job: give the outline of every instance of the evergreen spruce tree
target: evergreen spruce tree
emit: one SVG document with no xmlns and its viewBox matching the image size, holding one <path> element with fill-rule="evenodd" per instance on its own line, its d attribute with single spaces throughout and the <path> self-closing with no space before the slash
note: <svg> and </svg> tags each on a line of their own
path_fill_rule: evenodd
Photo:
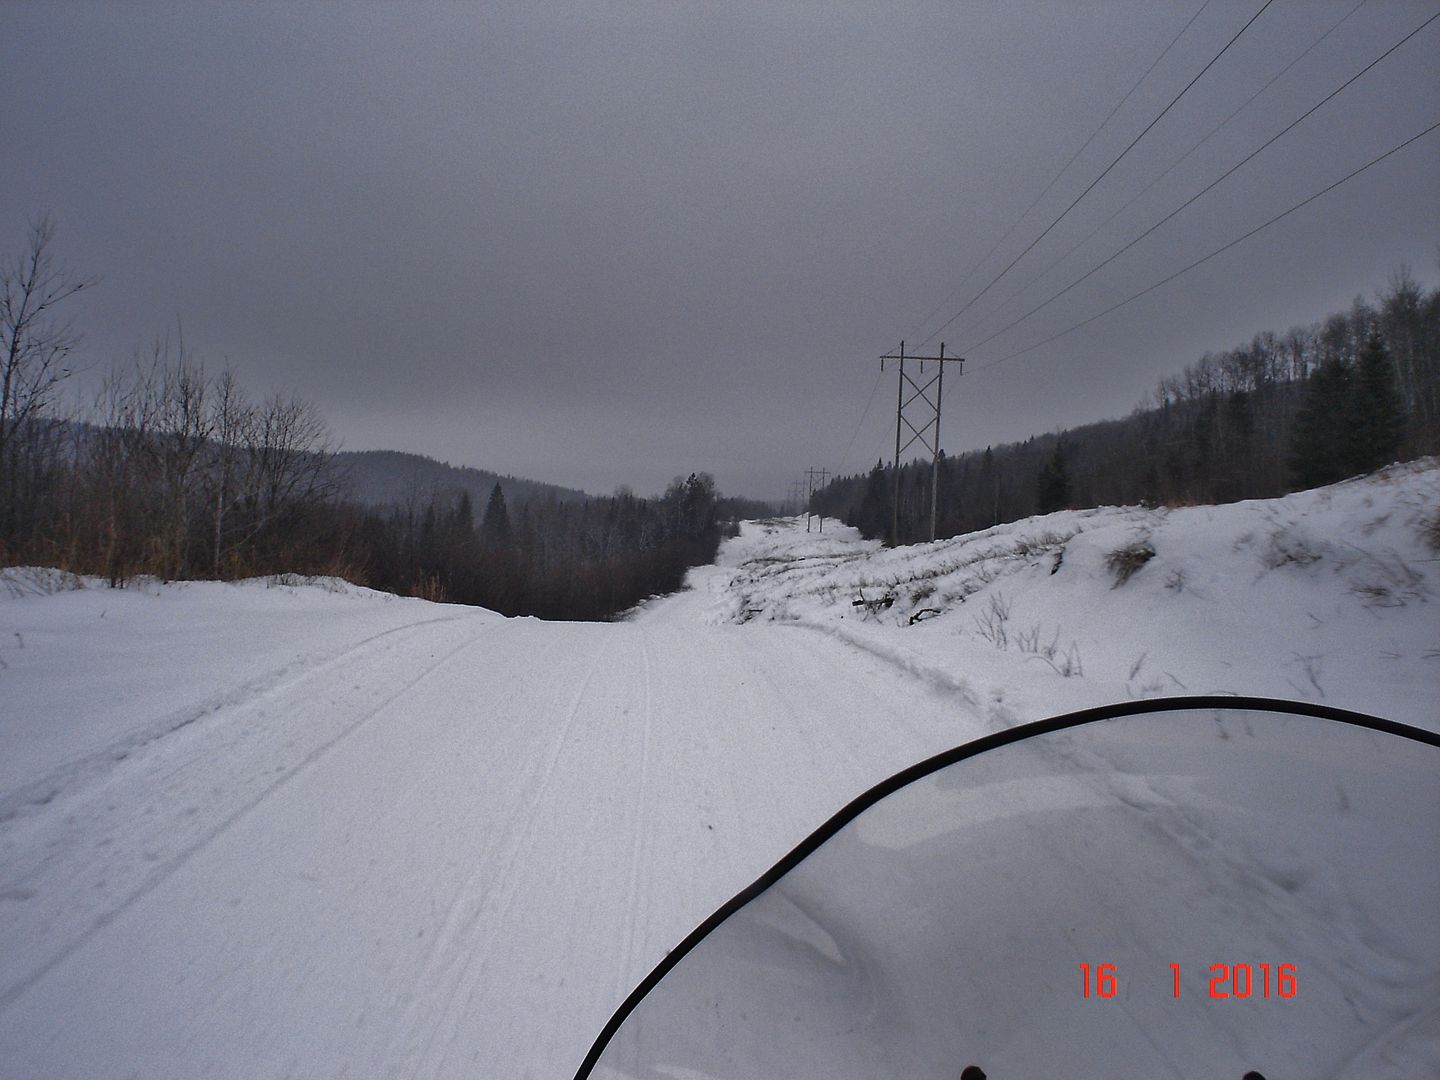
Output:
<svg viewBox="0 0 1440 1080">
<path fill-rule="evenodd" d="M 492 550 L 499 550 L 509 547 L 511 536 L 511 530 L 507 507 L 501 485 L 497 482 L 494 486 L 488 500 L 482 526 L 482 531 L 486 547 Z"/>
<path fill-rule="evenodd" d="M 1353 370 L 1337 357 L 1323 362 L 1309 379 L 1296 421 L 1291 445 L 1290 466 L 1299 486 L 1310 487 L 1331 483 L 1381 467 L 1396 458 L 1403 439 L 1403 414 L 1390 354 L 1380 334 L 1372 328 L 1361 347 Z"/>
<path fill-rule="evenodd" d="M 1354 394 L 1354 377 L 1349 367 L 1338 357 L 1323 361 L 1308 380 L 1293 431 L 1290 453 L 1290 467 L 1298 487 L 1307 488 L 1336 482 L 1350 475 L 1355 456 L 1352 429 L 1352 401 Z"/>
<path fill-rule="evenodd" d="M 1378 331 L 1371 330 L 1359 354 L 1351 403 L 1351 466 L 1354 473 L 1370 472 L 1395 460 L 1403 439 L 1403 414 L 1393 365 L 1388 348 Z"/>
<path fill-rule="evenodd" d="M 472 531 L 474 526 L 472 501 L 469 492 L 462 490 L 453 521 L 453 527 L 458 533 L 467 534 Z"/>
<path fill-rule="evenodd" d="M 1037 484 L 1037 513 L 1044 514 L 1069 508 L 1071 496 L 1063 443 L 1057 439 L 1053 452 L 1039 473 Z"/>
<path fill-rule="evenodd" d="M 889 524 L 889 497 L 883 463 L 879 459 L 868 476 L 860 505 L 851 524 L 858 528 L 865 537 L 870 539 L 887 537 Z"/>
<path fill-rule="evenodd" d="M 988 445 L 983 454 L 980 475 L 980 490 L 981 502 L 986 507 L 988 525 L 1000 525 L 1000 498 L 999 477 L 992 448 Z"/>
</svg>

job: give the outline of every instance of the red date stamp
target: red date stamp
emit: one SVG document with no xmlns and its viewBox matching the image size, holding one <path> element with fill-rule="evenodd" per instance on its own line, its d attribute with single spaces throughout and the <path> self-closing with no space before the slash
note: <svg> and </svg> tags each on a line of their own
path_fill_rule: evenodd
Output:
<svg viewBox="0 0 1440 1080">
<path fill-rule="evenodd" d="M 1295 964 L 1244 963 L 1230 964 L 1217 963 L 1209 966 L 1208 995 L 1209 999 L 1293 999 L 1298 993 L 1298 970 Z M 1081 963 L 1082 997 L 1115 998 L 1120 991 L 1120 976 L 1116 965 L 1108 963 L 1094 965 Z M 1172 996 L 1177 999 L 1181 997 L 1182 982 L 1180 965 L 1173 962 L 1170 966 L 1172 978 Z"/>
</svg>

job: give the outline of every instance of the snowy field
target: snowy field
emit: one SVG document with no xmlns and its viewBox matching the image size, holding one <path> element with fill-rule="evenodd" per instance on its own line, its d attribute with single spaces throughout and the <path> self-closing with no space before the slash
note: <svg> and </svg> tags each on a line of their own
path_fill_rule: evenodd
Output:
<svg viewBox="0 0 1440 1080">
<path fill-rule="evenodd" d="M 1440 731 L 1440 554 L 1429 542 L 1440 501 L 1440 467 L 1432 460 L 1282 500 L 1168 510 L 1112 509 L 1055 514 L 936 544 L 885 552 L 833 522 L 807 534 L 804 519 L 749 524 L 681 594 L 653 601 L 620 624 L 554 624 L 379 594 L 334 582 L 151 585 L 118 591 L 36 570 L 7 570 L 0 582 L 0 1077 L 567 1077 L 628 989 L 695 925 L 857 793 L 917 759 L 1018 722 L 1135 697 L 1228 692 L 1325 702 Z M 1395 1017 L 1434 1003 L 1440 971 L 1396 979 L 1386 1005 Z M 1163 935 L 1164 907 L 1151 905 L 1148 932 Z M 1363 939 L 1358 920 L 1335 933 Z"/>
</svg>

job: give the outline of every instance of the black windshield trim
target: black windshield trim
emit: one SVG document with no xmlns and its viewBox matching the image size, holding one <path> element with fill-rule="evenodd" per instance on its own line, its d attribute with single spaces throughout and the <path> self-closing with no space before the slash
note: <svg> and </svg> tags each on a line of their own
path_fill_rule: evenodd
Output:
<svg viewBox="0 0 1440 1080">
<path fill-rule="evenodd" d="M 663 958 L 622 1003 L 600 1033 L 575 1075 L 575 1080 L 587 1080 L 614 1034 L 640 1003 L 686 955 L 719 926 L 785 876 L 857 816 L 881 800 L 925 776 L 980 754 L 1038 736 L 1102 721 L 1143 714 L 1213 709 L 1259 711 L 1332 720 L 1417 741 L 1440 749 L 1440 734 L 1374 716 L 1314 703 L 1233 695 L 1191 695 L 1137 700 L 1078 711 L 1009 728 L 944 751 L 890 776 L 848 803 L 751 884 L 720 907 Z"/>
</svg>

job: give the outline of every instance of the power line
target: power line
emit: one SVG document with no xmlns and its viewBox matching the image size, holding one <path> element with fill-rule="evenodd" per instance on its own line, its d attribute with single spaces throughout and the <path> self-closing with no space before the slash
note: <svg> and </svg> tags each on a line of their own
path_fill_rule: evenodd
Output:
<svg viewBox="0 0 1440 1080">
<path fill-rule="evenodd" d="M 800 504 L 801 493 L 804 489 L 804 481 L 794 481 L 790 485 L 786 506 L 786 510 L 793 509 L 798 516 L 798 508 Z"/>
<path fill-rule="evenodd" d="M 1211 1 L 1205 0 L 1084 142 L 1054 175 L 1041 193 L 1015 220 L 999 241 L 962 277 L 962 286 L 1008 238 L 1105 127 L 1205 10 Z M 1265 4 L 1165 108 L 1056 219 L 1008 266 L 978 293 L 956 314 L 926 339 L 926 345 L 975 303 L 1068 213 L 1140 140 L 1199 79 L 1258 17 L 1273 0 L 1266 0 Z M 879 385 L 878 373 L 862 414 L 840 460 L 842 466 L 847 462 Z M 945 305 L 940 306 L 926 316 L 921 325 L 928 323 Z"/>
<path fill-rule="evenodd" d="M 986 254 L 979 259 L 965 275 L 956 289 L 957 294 L 970 278 L 1010 237 L 1019 225 L 1049 193 L 1060 178 L 1094 140 L 1164 58 L 1209 4 L 1211 0 L 1205 0 L 1197 10 L 1083 143 L 1054 175 L 1044 189 L 1014 221 L 1004 234 Z M 921 328 L 954 301 L 943 301 L 920 322 Z M 922 348 L 939 334 L 941 330 L 937 330 L 920 343 Z"/>
<path fill-rule="evenodd" d="M 1088 186 L 1024 249 L 971 300 L 932 334 L 932 338 L 942 332 L 959 318 L 1049 233 L 1104 178 L 1209 70 L 1275 0 L 1266 0 L 1262 6 L 1209 62 L 1190 81 L 1166 106 Z"/>
<path fill-rule="evenodd" d="M 1176 272 L 1094 315 L 1040 341 L 975 368 L 976 372 L 989 370 L 1005 362 L 1038 349 L 1092 323 L 1167 284 L 1193 269 L 1239 244 L 1397 153 L 1440 127 L 1440 120 L 1427 128 L 1286 210 L 1221 247 L 1198 259 Z"/>
<path fill-rule="evenodd" d="M 1302 52 L 1293 58 L 1264 84 L 1195 143 L 1182 155 L 1062 255 L 1024 285 L 1013 292 L 992 314 L 998 314 L 1070 257 L 1163 180 L 1259 97 L 1322 43 L 1336 30 L 1353 16 L 1369 0 L 1360 0 L 1350 10 L 1334 23 Z"/>
<path fill-rule="evenodd" d="M 883 374 L 883 370 L 877 373 L 868 398 L 844 452 L 838 459 L 839 467 L 843 470 L 848 463 L 850 454 L 872 404 Z"/>
<path fill-rule="evenodd" d="M 972 344 L 962 351 L 969 352 L 979 348 L 1012 329 L 1090 277 L 1175 217 L 1301 123 L 1437 19 L 1440 19 L 1440 12 L 1438 11 L 1291 123 L 1186 201 L 1088 271 L 1043 302 L 984 339 Z"/>
</svg>

